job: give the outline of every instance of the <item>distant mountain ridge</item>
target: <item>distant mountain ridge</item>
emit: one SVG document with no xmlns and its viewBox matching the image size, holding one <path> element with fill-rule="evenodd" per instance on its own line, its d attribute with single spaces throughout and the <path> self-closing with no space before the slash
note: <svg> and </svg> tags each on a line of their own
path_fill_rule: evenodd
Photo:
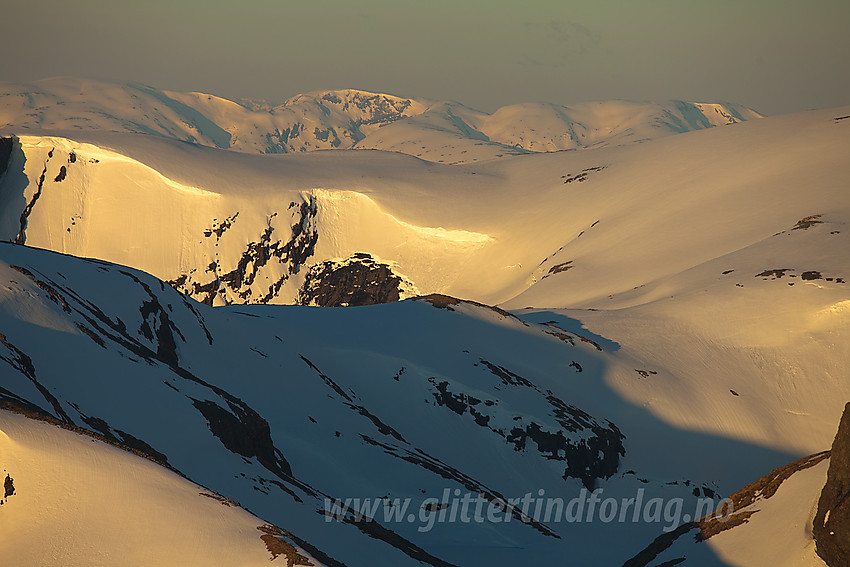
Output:
<svg viewBox="0 0 850 567">
<path fill-rule="evenodd" d="M 137 83 L 119 84 L 72 78 L 51 78 L 27 84 L 0 84 L 0 131 L 68 131 L 99 130 L 145 133 L 220 148 L 249 153 L 286 153 L 336 149 L 373 149 L 397 151 L 439 163 L 466 163 L 489 160 L 517 153 L 554 151 L 627 144 L 762 117 L 758 112 L 738 104 L 673 101 L 655 104 L 620 101 L 590 102 L 566 106 L 548 103 L 524 103 L 505 106 L 490 114 L 476 110 L 457 102 L 409 98 L 352 89 L 319 91 L 296 95 L 276 107 L 255 99 L 236 102 L 210 94 L 161 90 Z"/>
</svg>

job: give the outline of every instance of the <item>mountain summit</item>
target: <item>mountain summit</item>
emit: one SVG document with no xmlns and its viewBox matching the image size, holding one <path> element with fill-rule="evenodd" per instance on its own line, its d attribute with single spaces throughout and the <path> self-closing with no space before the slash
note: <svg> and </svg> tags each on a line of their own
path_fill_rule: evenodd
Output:
<svg viewBox="0 0 850 567">
<path fill-rule="evenodd" d="M 583 103 L 567 106 L 545 103 L 526 103 L 502 107 L 492 114 L 475 110 L 457 102 L 407 98 L 352 89 L 319 91 L 294 96 L 276 107 L 258 101 L 234 101 L 209 94 L 161 90 L 137 83 L 119 84 L 72 78 L 52 78 L 28 84 L 0 84 L 0 130 L 9 132 L 103 130 L 151 134 L 214 147 L 250 153 L 287 153 L 331 149 L 377 149 L 401 152 L 439 163 L 467 163 L 489 160 L 517 153 L 542 152 L 628 144 L 694 130 L 759 118 L 760 114 L 742 105 L 672 101 L 657 104 L 616 101 Z"/>
</svg>

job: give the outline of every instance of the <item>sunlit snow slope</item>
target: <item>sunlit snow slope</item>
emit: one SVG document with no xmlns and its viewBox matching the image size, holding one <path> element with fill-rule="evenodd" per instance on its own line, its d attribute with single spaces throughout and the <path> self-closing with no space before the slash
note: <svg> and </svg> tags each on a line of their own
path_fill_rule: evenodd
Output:
<svg viewBox="0 0 850 567">
<path fill-rule="evenodd" d="M 89 567 L 122 565 L 239 566 L 287 565 L 321 565 L 303 550 L 292 544 L 281 530 L 255 517 L 228 500 L 181 477 L 157 464 L 105 443 L 94 436 L 74 432 L 6 410 L 0 410 L 0 468 L 5 485 L 0 514 L 0 564 L 19 567 L 38 567 L 53 565 Z"/>
<path fill-rule="evenodd" d="M 45 130 L 104 130 L 145 133 L 250 153 L 285 153 L 332 149 L 367 148 L 401 152 L 439 163 L 467 163 L 523 153 L 626 144 L 761 117 L 757 112 L 737 104 L 697 103 L 674 101 L 658 104 L 617 101 L 585 103 L 567 106 L 542 103 L 510 105 L 490 114 L 454 102 L 407 98 L 350 89 L 314 92 L 295 96 L 275 107 L 260 101 L 232 101 L 209 94 L 166 91 L 140 84 L 118 84 L 71 78 L 52 78 L 28 84 L 0 84 L 0 131 Z"/>
<path fill-rule="evenodd" d="M 15 137 L 8 170 L 0 186 L 0 235 L 5 240 L 132 265 L 171 282 L 197 299 L 212 303 L 296 302 L 307 269 L 328 259 L 343 260 L 364 252 L 389 265 L 422 293 L 436 292 L 510 306 L 623 308 L 706 287 L 745 297 L 752 283 L 776 291 L 777 285 L 757 283 L 755 274 L 785 268 L 824 275 L 816 283 L 828 291 L 841 289 L 850 250 L 845 229 L 850 204 L 846 188 L 850 172 L 845 149 L 850 142 L 850 121 L 836 121 L 842 109 L 771 118 L 675 136 L 639 145 L 517 157 L 486 164 L 443 166 L 385 152 L 326 152 L 281 156 L 254 156 L 203 148 L 157 138 L 125 134 L 82 133 L 75 138 L 32 136 Z M 717 278 L 727 269 L 736 269 L 733 277 Z M 806 228 L 791 230 L 807 217 Z"/>
</svg>

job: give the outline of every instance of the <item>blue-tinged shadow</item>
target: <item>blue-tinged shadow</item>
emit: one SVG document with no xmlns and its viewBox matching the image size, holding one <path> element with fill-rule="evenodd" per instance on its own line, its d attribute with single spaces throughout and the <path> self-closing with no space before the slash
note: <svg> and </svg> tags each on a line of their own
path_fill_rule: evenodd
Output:
<svg viewBox="0 0 850 567">
<path fill-rule="evenodd" d="M 584 327 L 581 321 L 561 314 L 550 311 L 536 311 L 527 313 L 514 312 L 514 314 L 524 321 L 539 324 L 552 323 L 558 328 L 564 331 L 582 336 L 592 340 L 598 344 L 604 351 L 616 351 L 620 349 L 620 344 L 603 336 L 596 334 Z"/>
</svg>

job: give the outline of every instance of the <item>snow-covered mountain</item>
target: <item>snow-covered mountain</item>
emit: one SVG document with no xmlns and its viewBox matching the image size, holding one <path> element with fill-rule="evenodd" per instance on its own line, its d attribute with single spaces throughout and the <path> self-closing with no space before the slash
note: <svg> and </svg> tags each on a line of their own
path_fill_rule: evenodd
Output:
<svg viewBox="0 0 850 567">
<path fill-rule="evenodd" d="M 752 550 L 766 549 L 765 536 L 784 518 L 798 526 L 784 543 L 802 558 L 787 565 L 820 565 L 805 527 L 830 463 L 815 455 L 829 448 L 850 389 L 850 192 L 850 107 L 749 121 L 631 144 L 617 142 L 576 152 L 504 154 L 502 159 L 453 166 L 386 151 L 299 152 L 268 156 L 185 143 L 177 129 L 152 135 L 97 129 L 39 131 L 14 128 L 0 142 L 0 271 L 0 399 L 6 407 L 81 428 L 155 459 L 256 515 L 226 522 L 238 542 L 268 560 L 256 526 L 281 526 L 273 535 L 324 565 L 510 565 L 529 562 L 616 566 L 655 553 L 645 565 L 726 565 L 752 541 Z M 729 495 L 769 511 L 692 548 L 692 529 L 716 502 Z M 439 114 L 387 98 L 383 116 L 406 114 L 371 131 L 354 145 Z M 4 413 L 3 430 L 13 442 L 29 436 L 68 446 L 76 443 Z M 560 497 L 563 514 L 575 499 L 602 489 L 594 517 L 587 521 L 551 516 Z M 643 502 L 660 501 L 663 509 L 601 519 L 606 497 L 616 506 L 639 494 Z M 360 112 L 361 130 L 383 103 L 374 100 L 360 108 L 351 94 L 326 104 L 331 113 Z M 787 473 L 771 498 L 742 488 L 778 467 Z M 207 514 L 192 503 L 194 487 L 169 476 L 163 483 L 185 492 L 186 514 Z M 34 471 L 29 453 L 16 461 L 15 491 Z M 663 556 L 655 544 L 660 532 L 681 535 Z M 477 507 L 500 521 L 462 520 Z M 312 109 L 315 95 L 287 102 Z M 244 103 L 233 111 L 273 113 Z M 463 123 L 482 133 L 484 127 L 464 114 Z"/>
<path fill-rule="evenodd" d="M 145 133 L 216 147 L 252 153 L 286 153 L 330 149 L 377 149 L 401 152 L 439 163 L 469 163 L 522 153 L 607 146 L 639 142 L 683 132 L 759 118 L 759 113 L 737 104 L 695 103 L 676 101 L 658 104 L 618 101 L 582 103 L 570 107 L 543 103 L 510 105 L 490 114 L 466 107 L 460 103 L 400 97 L 349 89 L 301 94 L 275 106 L 259 101 L 232 101 L 209 94 L 166 91 L 139 84 L 119 84 L 71 78 L 55 78 L 28 84 L 0 84 L 0 131 L 57 131 L 100 130 Z"/>
</svg>

